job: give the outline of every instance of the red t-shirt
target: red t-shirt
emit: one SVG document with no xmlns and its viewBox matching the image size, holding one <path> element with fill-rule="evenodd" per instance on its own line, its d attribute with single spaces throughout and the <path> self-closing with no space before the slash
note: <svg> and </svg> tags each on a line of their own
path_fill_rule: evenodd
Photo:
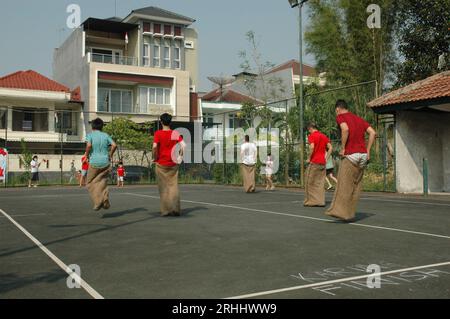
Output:
<svg viewBox="0 0 450 319">
<path fill-rule="evenodd" d="M 367 130 L 370 126 L 370 124 L 361 118 L 350 112 L 336 116 L 336 120 L 338 124 L 346 123 L 349 128 L 349 134 L 347 142 L 345 149 L 345 155 L 350 155 L 356 153 L 367 153 L 366 143 L 365 138 L 365 134 Z"/>
<path fill-rule="evenodd" d="M 125 170 L 123 166 L 122 167 L 118 167 L 117 172 L 117 173 L 119 177 L 123 177 L 125 173 Z"/>
<path fill-rule="evenodd" d="M 180 136 L 179 132 L 172 130 L 160 130 L 155 133 L 154 138 L 154 143 L 158 144 L 158 157 L 156 160 L 157 163 L 163 166 L 167 166 L 172 167 L 178 164 L 173 161 L 177 156 L 171 157 L 175 150 L 175 146 L 182 141 L 182 137 Z"/>
<path fill-rule="evenodd" d="M 89 164 L 86 157 L 84 156 L 83 155 L 81 162 L 82 160 L 82 170 L 87 171 L 89 168 Z"/>
<path fill-rule="evenodd" d="M 314 132 L 308 136 L 308 140 L 310 144 L 314 143 L 314 148 L 313 153 L 312 153 L 310 158 L 310 162 L 315 164 L 324 165 L 326 164 L 326 160 L 327 144 L 330 143 L 330 142 L 327 136 L 322 133 L 318 131 Z"/>
</svg>

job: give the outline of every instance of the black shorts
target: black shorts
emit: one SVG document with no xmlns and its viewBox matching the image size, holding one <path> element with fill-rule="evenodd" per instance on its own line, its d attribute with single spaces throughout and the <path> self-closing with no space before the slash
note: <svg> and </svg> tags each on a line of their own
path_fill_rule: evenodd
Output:
<svg viewBox="0 0 450 319">
<path fill-rule="evenodd" d="M 329 168 L 331 169 L 326 169 L 326 174 L 327 176 L 334 173 L 334 168 Z"/>
<path fill-rule="evenodd" d="M 39 173 L 37 172 L 33 173 L 32 174 L 31 180 L 34 181 L 39 181 Z"/>
</svg>

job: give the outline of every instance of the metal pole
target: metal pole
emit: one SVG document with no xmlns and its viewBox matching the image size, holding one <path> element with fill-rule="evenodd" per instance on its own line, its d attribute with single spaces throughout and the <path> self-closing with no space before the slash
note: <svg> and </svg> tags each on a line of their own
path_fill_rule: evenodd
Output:
<svg viewBox="0 0 450 319">
<path fill-rule="evenodd" d="M 61 164 L 60 177 L 61 186 L 64 186 L 63 175 L 63 144 L 62 125 L 62 112 L 61 112 L 59 117 L 58 118 L 58 123 L 60 127 L 60 160 Z"/>
<path fill-rule="evenodd" d="M 423 158 L 423 194 L 424 196 L 428 196 L 429 190 L 428 177 L 428 162 L 427 158 Z"/>
<path fill-rule="evenodd" d="M 300 74 L 299 95 L 299 110 L 300 124 L 299 128 L 300 132 L 300 173 L 300 184 L 303 188 L 304 184 L 304 143 L 303 110 L 303 59 L 302 52 L 303 48 L 302 41 L 302 13 L 303 1 L 299 6 L 299 44 L 300 48 L 299 53 Z"/>
<path fill-rule="evenodd" d="M 383 191 L 385 192 L 387 188 L 387 126 L 386 128 L 387 124 L 385 121 L 383 131 L 383 149 L 382 153 L 383 159 Z"/>
<path fill-rule="evenodd" d="M 5 151 L 7 151 L 7 147 L 8 131 L 8 117 L 9 109 L 10 108 L 6 107 L 5 120 L 5 136 L 4 147 Z M 9 151 L 7 157 L 6 170 L 4 174 L 4 186 L 6 189 L 7 185 L 7 182 L 9 166 Z"/>
</svg>

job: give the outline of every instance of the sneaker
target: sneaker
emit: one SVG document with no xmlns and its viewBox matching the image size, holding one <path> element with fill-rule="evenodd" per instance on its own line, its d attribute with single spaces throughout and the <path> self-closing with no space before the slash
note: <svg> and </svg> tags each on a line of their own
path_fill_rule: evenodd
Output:
<svg viewBox="0 0 450 319">
<path fill-rule="evenodd" d="M 275 190 L 275 186 L 274 186 L 270 189 L 271 191 Z"/>
</svg>

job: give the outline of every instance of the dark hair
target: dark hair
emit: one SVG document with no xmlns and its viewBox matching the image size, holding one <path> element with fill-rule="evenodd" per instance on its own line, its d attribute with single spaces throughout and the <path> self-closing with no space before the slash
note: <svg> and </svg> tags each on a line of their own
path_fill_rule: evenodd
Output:
<svg viewBox="0 0 450 319">
<path fill-rule="evenodd" d="M 161 115 L 160 119 L 163 125 L 168 126 L 171 124 L 172 120 L 172 116 L 170 114 L 166 113 L 165 113 Z"/>
<path fill-rule="evenodd" d="M 104 126 L 104 123 L 102 119 L 98 118 L 96 118 L 96 119 L 92 121 L 91 126 L 93 130 L 95 130 L 102 131 Z"/>
<path fill-rule="evenodd" d="M 122 165 L 123 167 L 123 162 L 121 160 L 118 164 L 118 165 Z"/>
<path fill-rule="evenodd" d="M 341 100 L 337 100 L 335 107 L 335 108 L 339 108 L 347 110 L 348 108 L 347 104 L 345 100 L 339 99 Z"/>
<path fill-rule="evenodd" d="M 245 135 L 245 141 L 248 142 L 250 141 L 250 139 L 249 135 Z"/>
<path fill-rule="evenodd" d="M 314 129 L 318 129 L 316 124 L 314 122 L 310 122 L 307 126 L 307 129 L 312 129 L 310 128 Z"/>
<path fill-rule="evenodd" d="M 37 155 L 33 156 L 32 160 L 33 159 L 34 160 L 38 158 L 38 156 Z"/>
<path fill-rule="evenodd" d="M 267 152 L 269 153 L 266 155 L 271 156 L 271 152 Z"/>
</svg>

